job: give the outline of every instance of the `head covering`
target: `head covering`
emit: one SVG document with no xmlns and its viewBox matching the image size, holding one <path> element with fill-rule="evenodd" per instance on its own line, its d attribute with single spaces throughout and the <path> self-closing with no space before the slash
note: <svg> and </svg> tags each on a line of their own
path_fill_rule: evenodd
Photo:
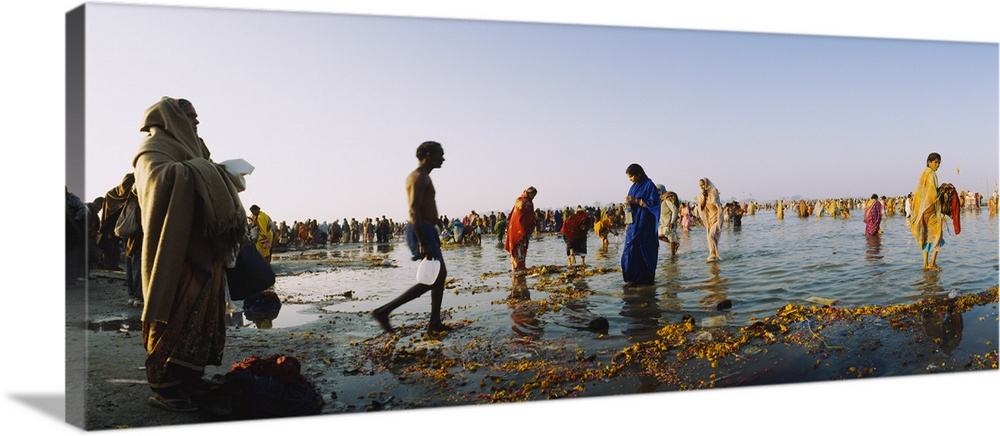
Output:
<svg viewBox="0 0 1000 436">
<path fill-rule="evenodd" d="M 184 160 L 196 158 L 210 158 L 210 152 L 195 131 L 187 115 L 180 106 L 179 100 L 169 97 L 162 97 L 160 101 L 147 108 L 140 131 L 149 134 L 136 157 L 151 148 L 155 151 L 162 153 L 168 153 L 176 160 Z M 170 147 L 157 146 L 149 143 L 170 143 Z"/>
</svg>

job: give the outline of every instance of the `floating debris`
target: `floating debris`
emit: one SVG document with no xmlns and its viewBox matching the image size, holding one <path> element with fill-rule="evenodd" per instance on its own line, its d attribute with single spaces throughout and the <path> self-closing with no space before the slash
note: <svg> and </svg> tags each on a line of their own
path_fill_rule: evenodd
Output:
<svg viewBox="0 0 1000 436">
<path fill-rule="evenodd" d="M 439 348 L 443 346 L 442 341 L 438 340 L 431 339 L 429 340 L 422 341 L 414 344 L 413 348 L 418 350 L 434 348 Z"/>
<path fill-rule="evenodd" d="M 725 315 L 718 315 L 716 316 L 712 316 L 706 317 L 701 320 L 701 325 L 703 328 L 707 328 L 723 326 L 727 323 Z"/>
<path fill-rule="evenodd" d="M 815 296 L 811 296 L 806 299 L 806 301 L 824 306 L 833 306 L 837 301 L 837 300 L 820 297 Z"/>
</svg>

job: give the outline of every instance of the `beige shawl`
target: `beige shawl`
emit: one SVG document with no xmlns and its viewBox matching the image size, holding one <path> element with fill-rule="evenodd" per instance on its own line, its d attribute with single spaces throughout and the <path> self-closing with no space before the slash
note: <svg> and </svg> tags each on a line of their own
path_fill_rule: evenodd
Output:
<svg viewBox="0 0 1000 436">
<path fill-rule="evenodd" d="M 722 205 L 719 192 L 713 183 L 707 177 L 702 179 L 706 187 L 707 195 L 705 199 L 705 206 L 701 208 L 701 202 L 704 195 L 700 192 L 696 197 L 696 205 L 699 209 L 699 214 L 706 228 L 709 237 L 713 239 L 717 242 L 721 234 L 721 223 L 720 214 L 722 210 Z"/>
<path fill-rule="evenodd" d="M 182 265 L 189 263 L 199 270 L 208 271 L 219 262 L 230 263 L 234 258 L 237 246 L 246 235 L 247 216 L 237 193 L 243 189 L 235 184 L 237 179 L 209 159 L 209 150 L 198 136 L 176 99 L 165 97 L 147 110 L 141 130 L 149 134 L 143 141 L 133 162 L 143 230 L 142 281 L 145 304 L 142 318 L 144 322 L 169 322 Z"/>
</svg>

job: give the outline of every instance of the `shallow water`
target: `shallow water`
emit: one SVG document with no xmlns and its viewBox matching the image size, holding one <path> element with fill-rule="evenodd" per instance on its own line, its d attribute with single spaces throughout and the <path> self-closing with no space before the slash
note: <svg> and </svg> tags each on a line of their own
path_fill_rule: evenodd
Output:
<svg viewBox="0 0 1000 436">
<path fill-rule="evenodd" d="M 858 210 L 851 219 L 788 217 L 779 221 L 770 210 L 744 217 L 742 228 L 724 227 L 720 243 L 721 262 L 708 264 L 704 227 L 696 227 L 683 234 L 678 255 L 671 260 L 666 243 L 661 245 L 655 286 L 624 289 L 620 272 L 589 276 L 572 281 L 573 289 L 589 290 L 593 293 L 537 317 L 504 303 L 512 287 L 508 257 L 491 234 L 484 236 L 483 246 L 447 248 L 444 253 L 449 278 L 458 280 L 446 290 L 443 307 L 451 312 L 450 322 L 465 318 L 482 327 L 537 337 L 576 333 L 596 317 L 610 320 L 609 337 L 622 337 L 632 341 L 650 338 L 661 325 L 679 321 L 686 314 L 734 325 L 745 325 L 751 318 L 769 316 L 786 303 L 807 304 L 810 297 L 833 299 L 838 307 L 907 304 L 932 296 L 981 291 L 999 285 L 998 220 L 985 212 L 963 211 L 960 235 L 954 235 L 949 221 L 938 262 L 944 271 L 924 272 L 920 253 L 903 216 L 885 217 L 881 239 L 866 238 Z M 393 266 L 365 268 L 316 268 L 303 274 L 279 277 L 274 289 L 287 301 L 293 302 L 274 321 L 274 327 L 293 326 L 313 319 L 298 304 L 320 306 L 324 312 L 367 312 L 396 296 L 414 283 L 417 265 L 404 245 L 394 243 L 377 245 L 350 244 L 309 253 L 319 257 L 386 256 Z M 566 266 L 565 245 L 556 233 L 530 241 L 527 266 Z M 587 266 L 620 268 L 622 238 L 612 236 L 609 247 L 600 249 L 600 242 L 592 233 L 588 238 Z M 427 294 L 399 308 L 395 313 L 415 312 L 414 322 L 425 322 L 431 299 Z M 532 300 L 546 300 L 551 294 L 537 287 L 539 277 L 528 276 L 525 280 Z M 732 308 L 722 311 L 715 309 L 720 300 L 731 300 Z"/>
</svg>

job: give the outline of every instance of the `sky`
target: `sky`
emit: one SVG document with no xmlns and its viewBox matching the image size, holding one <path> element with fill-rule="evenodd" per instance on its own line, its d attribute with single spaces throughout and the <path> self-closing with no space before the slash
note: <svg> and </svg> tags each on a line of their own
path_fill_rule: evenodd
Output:
<svg viewBox="0 0 1000 436">
<path fill-rule="evenodd" d="M 992 193 L 998 177 L 998 52 L 996 43 L 804 35 L 757 32 L 684 30 L 613 25 L 592 25 L 344 14 L 93 4 L 87 9 L 86 58 L 86 201 L 98 197 L 121 181 L 144 134 L 138 131 L 145 109 L 164 96 L 189 98 L 199 111 L 200 131 L 216 161 L 242 157 L 256 167 L 242 196 L 246 208 L 255 203 L 277 220 L 332 220 L 386 216 L 403 222 L 408 212 L 403 180 L 416 166 L 415 147 L 430 139 L 444 145 L 446 163 L 432 174 L 440 213 L 454 217 L 472 212 L 507 211 L 526 186 L 537 187 L 536 208 L 603 206 L 623 200 L 631 184 L 624 171 L 631 162 L 640 164 L 652 180 L 690 201 L 697 193 L 699 178 L 711 178 L 726 201 L 907 195 L 912 191 L 931 151 L 943 155 L 939 179 L 965 189 Z"/>
<path fill-rule="evenodd" d="M 830 435 L 890 427 L 895 433 L 985 433 L 994 428 L 995 403 L 977 399 L 1000 388 L 1000 372 L 970 373 L 629 396 L 518 405 L 343 416 L 184 427 L 184 434 L 312 432 L 370 432 L 374 423 L 387 434 L 509 434 L 512 427 L 535 432 L 605 434 L 622 431 L 622 420 L 641 430 L 703 433 L 724 415 L 725 426 L 746 434 L 772 434 L 776 425 Z M 7 236 L 3 259 L 11 305 L 0 332 L 5 349 L 21 358 L 0 359 L 0 372 L 17 376 L 0 378 L 0 409 L 7 411 L 7 426 L 43 434 L 78 434 L 77 430 L 65 423 L 65 361 L 83 356 L 65 356 L 65 338 L 63 274 L 51 266 L 64 242 L 61 227 L 66 166 L 76 165 L 66 154 L 65 13 L 81 4 L 81 0 L 3 2 L 0 6 L 0 43 L 5 69 L 0 80 L 5 104 L 0 106 L 0 131 L 4 132 L 5 165 L 0 185 L 8 207 L 0 217 Z M 944 2 L 901 0 L 714 0 L 690 1 L 482 0 L 350 0 L 162 0 L 158 4 L 460 19 L 662 28 L 917 40 L 988 43 L 995 47 L 1000 40 L 994 0 L 951 0 Z M 889 140 L 859 152 L 824 154 L 805 176 L 792 176 L 805 163 L 789 162 L 784 154 L 749 161 L 755 176 L 727 182 L 696 155 L 675 159 L 669 150 L 633 158 L 648 168 L 651 176 L 688 197 L 681 187 L 707 175 L 717 181 L 724 197 L 750 183 L 777 180 L 774 195 L 823 179 L 830 188 L 896 170 L 906 174 L 884 178 L 901 184 L 896 189 L 909 192 L 921 170 L 928 150 L 917 144 L 871 170 L 866 153 L 882 153 Z M 291 191 L 287 207 L 303 203 L 290 182 L 305 171 L 283 168 L 266 184 L 267 166 L 226 137 L 236 123 L 267 134 L 297 107 L 279 104 L 265 121 L 249 117 L 259 111 L 239 111 L 246 122 L 226 121 L 239 102 L 262 106 L 255 89 L 275 80 L 259 81 L 236 93 L 231 101 L 215 101 L 207 87 L 148 90 L 126 102 L 118 121 L 106 125 L 122 138 L 108 145 L 123 150 L 109 159 L 108 180 L 92 182 L 96 185 L 117 184 L 142 136 L 137 130 L 143 110 L 164 94 L 184 94 L 198 102 L 205 139 L 219 159 L 239 154 L 258 165 L 245 199 L 271 184 Z M 523 187 L 526 171 L 507 170 L 510 184 L 476 190 L 458 174 L 466 167 L 484 173 L 498 156 L 462 142 L 453 128 L 448 135 L 431 130 L 402 135 L 390 145 L 413 149 L 421 141 L 433 137 L 445 143 L 448 161 L 432 174 L 445 203 L 467 190 L 487 196 L 502 189 L 496 201 L 506 208 Z M 560 176 L 595 192 L 578 201 L 618 201 L 628 189 L 623 169 L 632 159 L 618 156 L 636 141 L 634 128 L 601 145 L 607 153 L 585 156 L 605 164 L 598 170 L 585 169 L 586 159 L 561 167 Z M 122 86 L 105 92 L 122 98 L 131 92 L 126 79 L 132 70 L 150 61 L 169 66 L 183 61 L 152 56 L 137 46 L 120 53 Z M 402 181 L 416 160 L 400 159 L 399 169 L 369 172 L 389 179 L 392 185 L 380 199 L 405 214 Z M 192 65 L 179 75 L 212 83 L 219 92 L 247 73 L 246 63 L 233 68 L 228 81 L 206 77 L 212 71 Z M 986 179 L 983 175 L 971 176 L 974 165 L 956 161 L 968 154 L 943 147 L 942 181 L 961 168 L 963 178 Z M 348 123 L 326 119 L 316 125 L 297 124 L 296 129 L 329 138 Z M 970 157 L 997 172 L 996 139 L 989 148 Z M 947 134 L 940 119 L 922 120 L 942 133 L 917 135 L 913 142 L 930 143 Z M 841 158 L 850 160 L 833 176 L 818 174 L 825 163 Z M 556 204 L 554 188 L 538 182 L 540 204 Z M 188 40 L 188 56 L 222 36 L 214 33 L 201 40 Z M 728 117 L 704 129 L 717 138 L 733 121 Z M 682 113 L 687 116 L 736 109 L 720 104 Z M 918 104 L 893 108 L 896 116 L 931 106 L 920 99 Z M 967 105 L 957 102 L 941 109 L 943 121 Z M 330 204 L 339 216 L 347 205 L 334 203 L 324 195 L 312 204 Z M 129 430 L 135 434 L 177 433 L 177 428 Z M 862 195 L 872 187 L 865 184 L 833 195 Z M 529 135 L 504 125 L 489 124 L 493 129 L 521 137 Z M 794 137 L 802 142 L 820 141 L 842 130 L 831 128 L 819 138 Z M 983 93 L 994 102 L 992 120 L 996 126 L 996 78 L 992 90 Z M 603 187 L 588 180 L 607 171 L 610 176 Z M 913 410 L 932 410 L 930 419 L 913 419 Z M 322 174 L 353 170 L 342 162 Z M 277 200 L 259 199 L 265 209 L 278 208 Z M 280 215 L 327 213 L 286 209 Z M 876 106 L 856 105 L 842 111 L 875 110 Z M 600 98 L 611 99 L 619 92 L 600 89 Z M 795 153 L 819 153 L 816 147 L 803 147 Z M 162 35 L 177 36 L 172 21 Z M 572 128 L 597 130 L 597 126 L 579 123 Z M 868 139 L 875 140 L 897 132 L 895 128 Z M 472 202 L 453 205 L 462 214 Z M 120 0 L 117 4 L 143 4 L 147 1 Z M 384 102 L 354 103 L 363 109 Z M 305 166 L 315 159 L 306 156 L 296 162 Z M 339 110 L 348 112 L 329 100 L 329 111 Z M 301 134 L 285 127 L 280 135 Z M 518 110 L 536 109 L 518 101 Z M 724 156 L 713 160 L 716 166 L 730 159 Z M 654 167 L 660 161 L 673 172 Z M 214 60 L 231 56 L 225 49 Z M 568 137 L 571 128 L 556 132 Z M 371 128 L 387 131 L 388 124 Z M 953 83 L 944 77 L 934 83 Z M 950 147 L 958 141 L 940 141 Z M 469 147 L 463 159 L 461 146 Z"/>
</svg>

